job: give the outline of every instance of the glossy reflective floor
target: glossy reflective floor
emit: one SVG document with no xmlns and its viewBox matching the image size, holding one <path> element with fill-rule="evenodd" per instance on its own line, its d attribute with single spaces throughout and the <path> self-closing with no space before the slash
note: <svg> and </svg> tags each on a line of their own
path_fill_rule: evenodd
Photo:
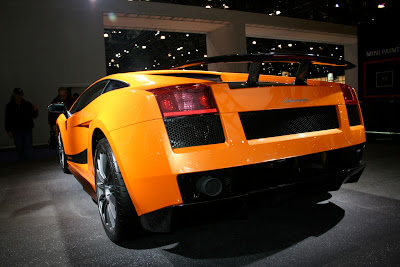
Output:
<svg viewBox="0 0 400 267">
<path fill-rule="evenodd" d="M 7 266 L 108 266 L 112 265 L 123 266 L 365 266 L 400 266 L 400 145 L 384 142 L 368 143 L 364 159 L 368 165 L 358 184 L 344 185 L 341 190 L 326 195 L 298 198 L 283 194 L 280 199 L 252 206 L 248 212 L 248 216 L 240 216 L 231 209 L 221 209 L 217 207 L 180 212 L 175 231 L 168 234 L 148 234 L 118 246 L 109 240 L 103 230 L 96 206 L 72 175 L 64 174 L 60 169 L 55 151 L 45 149 L 35 150 L 35 160 L 28 162 L 15 162 L 11 152 L 0 152 L 0 266 Z"/>
</svg>

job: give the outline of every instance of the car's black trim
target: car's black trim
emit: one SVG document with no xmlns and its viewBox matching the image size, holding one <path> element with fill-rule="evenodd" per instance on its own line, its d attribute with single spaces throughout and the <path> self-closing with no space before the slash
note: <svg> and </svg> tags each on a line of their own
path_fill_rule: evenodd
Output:
<svg viewBox="0 0 400 267">
<path fill-rule="evenodd" d="M 95 190 L 87 180 L 83 177 L 80 174 L 73 166 L 69 166 L 69 169 L 76 179 L 82 186 L 85 192 L 86 192 L 92 197 L 93 201 L 95 201 L 97 204 L 97 196 Z"/>
<path fill-rule="evenodd" d="M 349 122 L 350 126 L 354 126 L 362 124 L 361 123 L 361 122 L 358 109 L 358 105 L 346 105 L 347 112 L 348 114 Z"/>
<path fill-rule="evenodd" d="M 172 207 L 170 206 L 165 208 L 164 208 L 147 213 L 140 216 L 140 221 L 143 228 L 149 231 L 154 232 L 167 232 L 171 231 L 172 213 Z"/>
<path fill-rule="evenodd" d="M 364 147 L 364 143 L 354 146 L 312 154 L 247 165 L 215 170 L 181 174 L 177 175 L 177 180 L 182 198 L 183 204 L 198 203 L 246 195 L 246 194 L 299 184 L 309 184 L 309 187 L 322 187 L 329 191 L 338 190 L 343 182 L 353 182 L 357 181 L 365 166 L 361 161 Z M 208 177 L 218 179 L 222 185 L 222 189 L 219 195 L 213 196 L 207 195 L 199 191 L 197 185 L 199 180 L 204 177 Z"/>
<path fill-rule="evenodd" d="M 335 191 L 339 190 L 342 184 L 347 183 L 356 183 L 361 176 L 366 166 L 366 162 L 361 162 L 358 166 L 350 168 L 345 168 L 338 171 L 334 171 L 318 175 L 311 176 L 306 180 L 294 183 L 279 185 L 273 187 L 265 188 L 258 190 L 254 190 L 246 192 L 236 195 L 232 195 L 221 198 L 217 198 L 213 199 L 211 198 L 204 200 L 200 202 L 191 202 L 185 203 L 176 206 L 185 206 L 196 205 L 239 198 L 255 194 L 264 193 L 280 189 L 295 189 L 300 192 L 303 190 L 316 191 Z"/>
<path fill-rule="evenodd" d="M 225 138 L 221 120 L 219 114 L 205 114 L 201 115 L 164 118 L 164 122 L 172 148 L 179 148 L 195 146 L 215 144 L 225 142 Z"/>
<path fill-rule="evenodd" d="M 75 163 L 82 164 L 87 164 L 87 149 L 85 149 L 85 150 L 77 154 L 70 155 L 66 155 L 67 160 Z"/>
<path fill-rule="evenodd" d="M 247 140 L 294 134 L 312 132 L 339 128 L 339 125 L 336 108 L 335 106 L 322 106 L 318 107 L 313 107 L 293 108 L 257 111 L 243 112 L 239 112 L 239 115 Z"/>
<path fill-rule="evenodd" d="M 222 198 L 213 198 L 201 199 L 201 201 L 189 201 L 180 205 L 170 206 L 141 215 L 140 220 L 143 227 L 147 230 L 154 232 L 169 232 L 173 226 L 172 217 L 176 215 L 174 211 L 185 207 L 194 205 L 198 206 L 216 203 L 226 201 L 231 201 L 244 199 L 248 196 L 260 196 L 265 199 L 266 194 L 289 191 L 290 192 L 300 192 L 317 190 L 320 191 L 331 191 L 338 190 L 343 183 L 357 182 L 364 170 L 366 165 L 365 163 L 360 163 L 352 167 L 345 167 L 327 172 L 313 175 L 304 180 L 286 184 L 277 185 L 272 187 L 242 191 L 236 195 L 228 195 Z M 361 149 L 365 144 L 361 144 L 356 146 L 348 148 L 344 148 L 344 150 L 348 150 Z M 244 180 L 249 179 L 243 174 L 242 178 L 246 177 Z"/>
<path fill-rule="evenodd" d="M 207 74 L 197 73 L 193 73 L 187 72 L 189 73 L 163 73 L 151 74 L 153 75 L 157 75 L 168 76 L 186 78 L 195 79 L 199 79 L 217 82 L 221 82 L 221 78 L 220 75 L 216 74 Z"/>
</svg>

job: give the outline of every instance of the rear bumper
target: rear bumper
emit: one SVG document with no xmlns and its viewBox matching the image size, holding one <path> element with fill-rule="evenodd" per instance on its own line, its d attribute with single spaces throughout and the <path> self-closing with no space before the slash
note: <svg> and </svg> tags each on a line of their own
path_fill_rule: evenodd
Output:
<svg viewBox="0 0 400 267">
<path fill-rule="evenodd" d="M 182 196 L 183 204 L 168 207 L 144 214 L 140 217 L 143 227 L 148 230 L 156 232 L 165 232 L 170 230 L 171 226 L 172 211 L 174 207 L 178 206 L 199 205 L 210 202 L 222 201 L 228 199 L 245 197 L 251 194 L 267 194 L 279 189 L 287 189 L 296 192 L 319 191 L 334 191 L 339 189 L 343 183 L 350 183 L 357 182 L 365 169 L 366 164 L 361 162 L 362 153 L 364 148 L 364 144 L 337 150 L 299 157 L 278 161 L 204 172 L 178 175 L 178 183 Z M 212 177 L 221 181 L 222 189 L 221 193 L 216 196 L 208 196 L 198 192 L 198 188 L 196 188 L 196 182 L 204 176 Z"/>
<path fill-rule="evenodd" d="M 336 158 L 334 150 L 365 143 L 364 127 L 360 125 L 351 127 L 343 123 L 339 129 L 324 130 L 315 132 L 247 140 L 237 113 L 220 114 L 226 142 L 215 144 L 172 149 L 163 120 L 159 119 L 133 125 L 110 132 L 109 140 L 115 155 L 129 193 L 139 216 L 170 206 L 175 206 L 188 203 L 180 186 L 179 177 L 189 175 L 197 175 L 203 172 L 223 172 L 232 170 L 239 171 L 245 178 L 250 173 L 265 170 L 273 172 L 267 176 L 281 180 L 282 172 L 285 173 L 285 166 L 288 162 L 297 163 L 290 160 L 303 155 L 313 155 L 317 153 L 329 153 L 331 158 Z M 271 168 L 271 164 L 284 167 L 278 170 Z M 346 112 L 345 107 L 339 107 L 341 116 Z M 240 193 L 232 195 L 242 195 L 248 192 Z M 337 165 L 346 167 L 344 163 Z"/>
</svg>

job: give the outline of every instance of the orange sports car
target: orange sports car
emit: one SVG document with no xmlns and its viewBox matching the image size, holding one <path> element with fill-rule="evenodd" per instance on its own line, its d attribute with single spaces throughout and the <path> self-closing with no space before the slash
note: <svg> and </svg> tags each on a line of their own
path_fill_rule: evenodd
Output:
<svg viewBox="0 0 400 267">
<path fill-rule="evenodd" d="M 351 63 L 342 60 L 311 55 L 283 54 L 267 54 L 235 55 L 204 58 L 175 69 L 114 74 L 96 81 L 79 97 L 69 111 L 61 102 L 48 106 L 51 112 L 61 113 L 57 120 L 60 163 L 64 172 L 72 172 L 97 203 L 102 222 L 107 234 L 112 241 L 119 242 L 131 233 L 144 228 L 153 231 L 168 231 L 171 223 L 171 211 L 173 207 L 227 199 L 287 186 L 298 190 L 313 189 L 327 191 L 338 190 L 344 182 L 357 182 L 365 167 L 361 159 L 366 140 L 363 119 L 355 90 L 348 85 L 307 79 L 311 66 L 318 65 L 347 69 L 353 67 Z M 198 70 L 188 70 L 193 67 L 221 63 L 240 63 L 246 63 L 247 73 L 234 73 Z M 263 65 L 277 63 L 290 66 L 289 77 L 261 74 Z"/>
</svg>

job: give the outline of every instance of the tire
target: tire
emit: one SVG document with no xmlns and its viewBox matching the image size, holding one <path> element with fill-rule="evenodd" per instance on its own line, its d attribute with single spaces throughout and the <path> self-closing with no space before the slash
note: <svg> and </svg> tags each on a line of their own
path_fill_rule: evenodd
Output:
<svg viewBox="0 0 400 267">
<path fill-rule="evenodd" d="M 59 157 L 59 161 L 62 169 L 64 173 L 70 174 L 71 173 L 68 167 L 67 161 L 66 160 L 66 156 L 62 140 L 61 134 L 59 131 L 58 138 L 58 144 L 57 148 Z"/>
<path fill-rule="evenodd" d="M 109 143 L 106 138 L 102 138 L 98 143 L 96 147 L 94 164 L 95 172 L 96 192 L 98 208 L 104 229 L 110 240 L 117 244 L 138 234 L 142 229 L 137 214 L 127 190 L 113 152 Z"/>
</svg>

